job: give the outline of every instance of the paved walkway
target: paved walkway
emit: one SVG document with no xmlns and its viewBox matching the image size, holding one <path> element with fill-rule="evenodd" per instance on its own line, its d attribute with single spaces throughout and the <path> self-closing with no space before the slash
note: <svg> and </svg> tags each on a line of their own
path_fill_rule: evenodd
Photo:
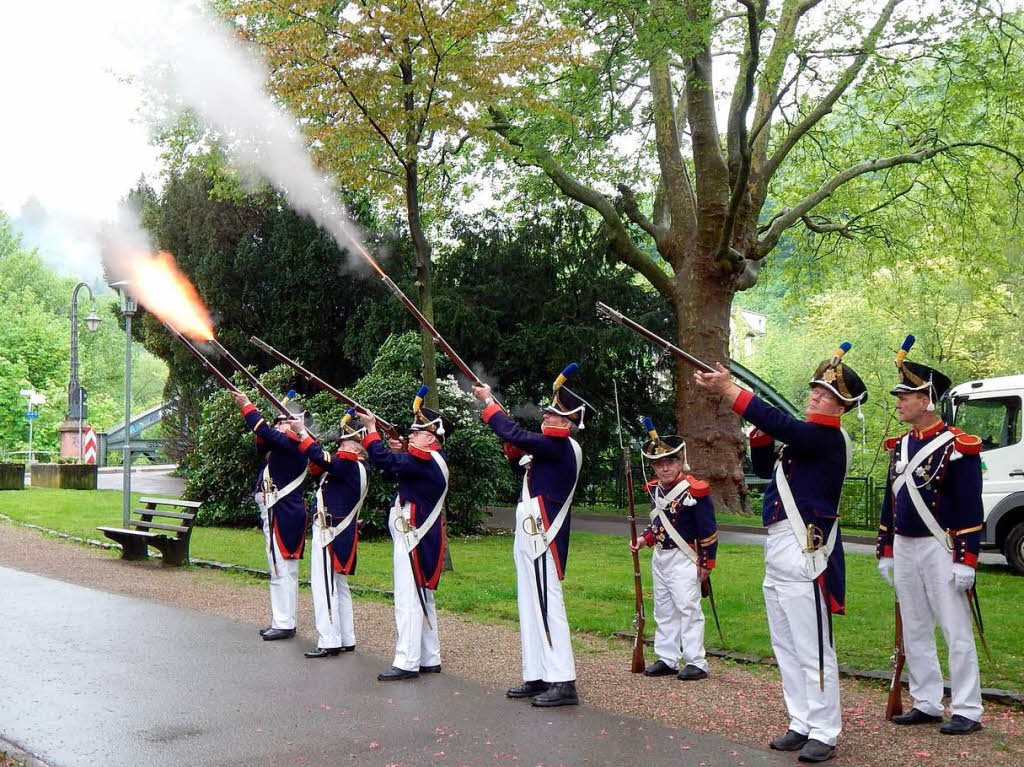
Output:
<svg viewBox="0 0 1024 767">
<path fill-rule="evenodd" d="M 108 593 L 0 566 L 0 640 L 4 661 L 0 667 L 0 736 L 57 767 L 175 765 L 425 765 L 607 765 L 631 763 L 686 765 L 789 765 L 795 760 L 709 735 L 699 735 L 586 707 L 543 710 L 503 698 L 502 691 L 444 673 L 409 682 L 384 685 L 374 680 L 382 661 L 359 653 L 326 662 L 305 661 L 292 642 L 260 643 L 251 626 L 221 617 Z"/>
</svg>

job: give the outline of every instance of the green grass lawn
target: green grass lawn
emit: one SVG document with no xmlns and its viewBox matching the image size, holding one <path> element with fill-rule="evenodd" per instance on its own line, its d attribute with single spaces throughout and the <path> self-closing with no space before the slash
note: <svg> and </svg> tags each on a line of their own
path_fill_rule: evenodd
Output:
<svg viewBox="0 0 1024 767">
<path fill-rule="evenodd" d="M 631 629 L 634 605 L 631 559 L 624 538 L 574 532 L 565 589 L 568 618 L 574 630 L 604 636 Z M 438 605 L 485 622 L 516 621 L 516 598 L 510 534 L 453 539 L 450 546 L 455 571 L 444 575 L 438 595 Z M 860 668 L 887 669 L 893 641 L 893 591 L 878 575 L 873 555 L 847 555 L 848 614 L 834 620 L 839 661 Z M 722 544 L 713 585 L 728 649 L 765 655 L 771 654 L 761 591 L 763 554 L 760 546 Z M 994 660 L 981 659 L 982 682 L 986 685 L 1024 691 L 1024 611 L 1016 609 L 1024 597 L 1024 578 L 1013 575 L 1006 567 L 982 567 L 979 578 L 988 639 Z M 0 514 L 83 537 L 98 538 L 97 525 L 119 525 L 121 504 L 120 492 L 33 489 L 0 493 Z M 191 556 L 265 569 L 262 536 L 257 529 L 196 528 L 191 541 Z M 391 541 L 361 541 L 357 574 L 352 579 L 353 585 L 384 589 L 391 588 Z M 653 608 L 650 603 L 650 550 L 642 551 L 644 583 L 647 594 L 648 635 L 654 631 Z M 710 647 L 720 645 L 706 602 L 708 620 L 706 637 Z M 301 563 L 300 577 L 308 577 L 308 558 Z"/>
</svg>

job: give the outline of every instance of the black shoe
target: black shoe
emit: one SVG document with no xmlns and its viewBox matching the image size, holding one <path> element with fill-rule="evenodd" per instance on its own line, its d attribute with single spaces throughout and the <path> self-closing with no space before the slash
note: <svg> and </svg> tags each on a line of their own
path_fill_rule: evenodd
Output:
<svg viewBox="0 0 1024 767">
<path fill-rule="evenodd" d="M 831 759 L 835 757 L 836 750 L 835 746 L 831 746 L 815 739 L 808 739 L 806 743 L 801 750 L 798 757 L 798 761 L 802 762 L 813 763 L 823 762 Z"/>
<path fill-rule="evenodd" d="M 432 673 L 441 673 L 441 666 L 439 663 L 438 665 L 422 666 L 419 667 L 419 673 L 423 674 Z"/>
<path fill-rule="evenodd" d="M 420 673 L 417 671 L 411 671 L 392 666 L 388 671 L 378 674 L 377 681 L 395 681 L 418 678 Z"/>
<path fill-rule="evenodd" d="M 296 635 L 296 629 L 282 629 L 272 628 L 262 635 L 263 641 L 271 641 L 291 638 Z"/>
<path fill-rule="evenodd" d="M 259 630 L 259 634 L 262 638 L 265 634 L 272 630 L 272 626 L 269 626 L 262 628 Z"/>
<path fill-rule="evenodd" d="M 317 648 L 310 651 L 306 651 L 303 655 L 307 658 L 319 658 L 332 657 L 337 655 L 343 650 L 340 648 Z"/>
<path fill-rule="evenodd" d="M 954 714 L 949 721 L 943 724 L 939 729 L 940 733 L 950 735 L 966 735 L 983 729 L 981 723 L 970 719 L 961 715 Z"/>
<path fill-rule="evenodd" d="M 535 680 L 531 681 L 526 681 L 521 685 L 511 688 L 506 691 L 506 697 L 511 698 L 523 698 L 532 697 L 548 690 L 549 684 L 541 680 Z"/>
<path fill-rule="evenodd" d="M 808 736 L 798 733 L 790 728 L 786 734 L 770 742 L 770 749 L 781 751 L 799 751 L 808 741 Z"/>
<path fill-rule="evenodd" d="M 351 652 L 355 650 L 356 645 L 352 644 L 354 645 L 343 646 L 339 648 L 341 653 L 346 653 Z"/>
<path fill-rule="evenodd" d="M 699 680 L 708 678 L 708 672 L 694 665 L 688 664 L 683 669 L 678 672 L 677 678 L 684 681 L 695 680 Z"/>
<path fill-rule="evenodd" d="M 653 677 L 673 675 L 677 674 L 677 670 L 660 659 L 653 664 L 647 667 L 643 672 L 645 676 Z"/>
<path fill-rule="evenodd" d="M 577 705 L 579 701 L 578 695 L 576 690 L 575 681 L 552 683 L 548 690 L 532 697 L 531 702 L 532 706 L 545 707 L 549 707 L 569 705 Z"/>
<path fill-rule="evenodd" d="M 904 714 L 894 716 L 891 720 L 893 724 L 902 725 L 909 725 L 932 724 L 942 722 L 942 717 L 938 716 L 930 715 L 916 708 L 912 708 L 910 711 Z"/>
</svg>

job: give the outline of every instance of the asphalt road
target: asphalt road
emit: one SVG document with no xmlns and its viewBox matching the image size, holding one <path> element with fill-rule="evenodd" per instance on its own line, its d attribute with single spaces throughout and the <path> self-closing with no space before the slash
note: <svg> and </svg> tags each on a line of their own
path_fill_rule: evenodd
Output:
<svg viewBox="0 0 1024 767">
<path fill-rule="evenodd" d="M 56 767 L 180 765 L 436 765 L 616 765 L 635 762 L 689 766 L 790 765 L 795 759 L 709 735 L 699 735 L 589 708 L 534 709 L 527 702 L 505 700 L 502 691 L 444 673 L 401 683 L 379 684 L 374 677 L 384 666 L 382 659 L 357 653 L 326 661 L 304 661 L 295 641 L 262 643 L 251 626 L 208 614 L 184 610 L 0 567 L 0 644 L 3 656 L 0 671 L 0 736 Z"/>
<path fill-rule="evenodd" d="M 131 486 L 133 491 L 165 497 L 179 498 L 184 490 L 185 483 L 183 479 L 170 476 L 167 471 L 145 471 L 133 470 L 131 477 Z M 97 485 L 100 490 L 122 490 L 123 476 L 121 471 L 111 472 L 101 471 L 98 475 Z"/>
</svg>

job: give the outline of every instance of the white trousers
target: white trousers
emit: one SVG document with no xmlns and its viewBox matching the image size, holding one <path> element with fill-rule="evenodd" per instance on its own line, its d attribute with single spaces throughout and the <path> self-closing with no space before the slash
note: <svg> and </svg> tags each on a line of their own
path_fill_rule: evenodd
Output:
<svg viewBox="0 0 1024 767">
<path fill-rule="evenodd" d="M 547 552 L 535 561 L 529 553 L 532 547 L 531 536 L 523 530 L 523 520 L 528 516 L 522 503 L 517 508 L 514 548 L 514 559 L 517 577 L 517 598 L 521 638 L 523 674 L 524 681 L 542 680 L 550 683 L 576 680 L 575 666 L 561 585 L 551 553 Z M 551 639 L 550 646 L 545 631 L 537 583 L 538 570 L 542 586 L 546 581 L 547 601 L 547 624 Z M 544 558 L 546 558 L 546 580 L 545 575 Z"/>
<path fill-rule="evenodd" d="M 674 668 L 692 665 L 707 671 L 708 667 L 705 654 L 704 641 L 705 618 L 701 606 L 701 591 L 696 564 L 679 549 L 664 549 L 654 548 L 652 555 L 652 569 L 654 616 L 657 626 L 654 637 L 655 652 L 661 661 Z"/>
<path fill-rule="evenodd" d="M 951 712 L 979 722 L 983 711 L 978 660 L 973 633 L 971 613 L 966 594 L 953 586 L 952 555 L 931 536 L 918 538 L 896 535 L 893 546 L 895 591 L 900 604 L 903 623 L 904 646 L 909 676 L 909 687 L 914 706 L 925 713 L 936 716 L 943 715 L 944 683 L 937 655 L 935 636 L 936 623 L 940 627 L 948 648 L 948 661 L 951 683 Z"/>
<path fill-rule="evenodd" d="M 297 623 L 298 576 L 299 559 L 285 559 L 270 528 L 266 509 L 260 503 L 261 517 L 265 541 L 265 550 L 270 576 L 269 587 L 272 619 L 270 627 L 280 629 L 296 629 Z"/>
<path fill-rule="evenodd" d="M 311 557 L 311 587 L 313 599 L 314 616 L 319 648 L 336 648 L 344 646 L 352 646 L 356 644 L 351 593 L 345 575 L 334 570 L 330 551 L 321 544 L 320 529 L 315 522 L 313 526 Z M 326 574 L 325 571 L 325 552 L 326 554 Z"/>
<path fill-rule="evenodd" d="M 819 687 L 818 621 L 814 592 L 819 587 L 808 577 L 804 556 L 788 521 L 783 520 L 770 526 L 765 546 L 765 576 L 763 588 L 772 645 L 782 679 L 784 699 L 790 719 L 789 729 L 829 745 L 834 745 L 842 727 L 837 659 L 834 647 L 829 642 L 827 601 L 822 593 L 818 601 L 823 638 L 824 690 Z"/>
<path fill-rule="evenodd" d="M 396 506 L 392 506 L 389 518 L 389 528 L 393 541 L 393 571 L 394 607 L 397 635 L 397 640 L 393 666 L 409 671 L 417 671 L 422 666 L 441 665 L 440 644 L 434 594 L 430 589 L 423 589 L 427 615 L 425 619 L 423 608 L 420 603 L 412 567 L 403 536 L 395 527 L 395 522 L 401 511 Z"/>
</svg>

